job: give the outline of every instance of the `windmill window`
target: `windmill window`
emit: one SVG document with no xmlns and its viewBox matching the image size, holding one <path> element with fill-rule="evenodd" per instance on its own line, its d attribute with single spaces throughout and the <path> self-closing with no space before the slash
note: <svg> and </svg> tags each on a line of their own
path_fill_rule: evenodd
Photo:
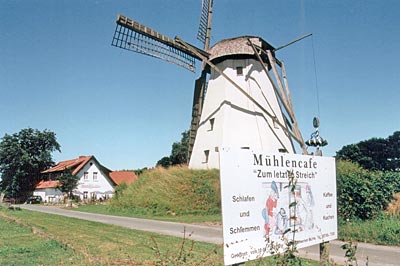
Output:
<svg viewBox="0 0 400 266">
<path fill-rule="evenodd" d="M 208 163 L 209 157 L 209 150 L 204 150 L 204 152 L 205 158 L 204 163 Z"/>
<path fill-rule="evenodd" d="M 97 172 L 93 172 L 93 181 L 98 181 L 98 173 Z"/>
<path fill-rule="evenodd" d="M 84 180 L 87 181 L 89 177 L 89 173 L 88 172 L 84 172 Z"/>
<path fill-rule="evenodd" d="M 211 118 L 210 120 L 209 118 L 210 126 L 209 131 L 213 131 L 214 127 L 215 118 Z"/>
<path fill-rule="evenodd" d="M 239 67 L 236 67 L 237 76 L 242 76 L 243 74 L 243 67 L 241 66 L 237 66 Z"/>
</svg>

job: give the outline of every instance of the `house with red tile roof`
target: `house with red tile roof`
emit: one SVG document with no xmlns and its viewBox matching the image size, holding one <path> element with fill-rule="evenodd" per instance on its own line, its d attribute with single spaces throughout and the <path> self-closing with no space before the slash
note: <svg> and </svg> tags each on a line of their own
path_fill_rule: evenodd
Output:
<svg viewBox="0 0 400 266">
<path fill-rule="evenodd" d="M 46 170 L 42 171 L 43 179 L 36 187 L 34 194 L 40 196 L 47 202 L 56 202 L 61 200 L 62 194 L 58 187 L 59 187 L 58 178 L 64 171 L 68 170 L 72 171 L 72 174 L 78 176 L 79 180 L 77 188 L 73 192 L 74 195 L 78 195 L 82 200 L 87 200 L 106 199 L 112 197 L 116 186 L 122 183 L 130 184 L 138 179 L 134 172 L 126 171 L 113 171 L 105 167 L 92 155 L 90 156 L 83 156 L 73 159 L 59 162 L 54 166 Z"/>
<path fill-rule="evenodd" d="M 44 201 L 47 202 L 60 202 L 64 199 L 64 195 L 63 194 L 58 188 L 60 186 L 60 182 L 55 180 L 43 180 L 39 182 L 39 184 L 35 187 L 35 191 L 33 193 L 34 196 L 41 196 Z"/>
</svg>

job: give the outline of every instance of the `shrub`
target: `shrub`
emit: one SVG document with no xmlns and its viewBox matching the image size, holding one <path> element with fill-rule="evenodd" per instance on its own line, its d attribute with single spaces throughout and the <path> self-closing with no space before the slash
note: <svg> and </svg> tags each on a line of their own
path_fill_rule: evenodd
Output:
<svg viewBox="0 0 400 266">
<path fill-rule="evenodd" d="M 362 168 L 357 164 L 346 161 L 337 161 L 337 182 L 338 204 L 338 212 L 340 217 L 344 219 L 351 219 L 358 218 L 363 220 L 375 218 L 384 210 L 385 210 L 392 198 L 394 193 L 398 192 L 400 188 L 400 173 L 388 171 L 387 172 L 377 171 L 369 171 Z"/>
<path fill-rule="evenodd" d="M 396 193 L 394 196 L 393 200 L 391 201 L 385 211 L 385 213 L 392 216 L 399 217 L 400 219 L 400 193 Z"/>
</svg>

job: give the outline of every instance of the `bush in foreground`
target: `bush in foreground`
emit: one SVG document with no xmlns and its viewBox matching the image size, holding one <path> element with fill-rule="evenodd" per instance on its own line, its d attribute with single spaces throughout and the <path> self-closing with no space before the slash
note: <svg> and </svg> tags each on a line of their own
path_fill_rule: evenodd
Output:
<svg viewBox="0 0 400 266">
<path fill-rule="evenodd" d="M 339 160 L 337 163 L 337 186 L 338 212 L 340 217 L 345 220 L 360 219 L 365 220 L 374 218 L 379 216 L 380 213 L 386 209 L 394 194 L 395 193 L 400 191 L 400 173 L 389 171 L 369 171 L 362 168 L 355 163 Z"/>
</svg>

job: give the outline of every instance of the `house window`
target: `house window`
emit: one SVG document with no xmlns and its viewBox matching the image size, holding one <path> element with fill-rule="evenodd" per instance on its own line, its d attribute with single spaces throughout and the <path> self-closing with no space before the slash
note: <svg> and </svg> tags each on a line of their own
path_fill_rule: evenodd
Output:
<svg viewBox="0 0 400 266">
<path fill-rule="evenodd" d="M 97 172 L 93 172 L 93 181 L 98 181 L 98 173 Z"/>
<path fill-rule="evenodd" d="M 211 118 L 210 120 L 209 118 L 210 126 L 209 131 L 213 131 L 214 126 L 215 118 Z"/>
<path fill-rule="evenodd" d="M 89 173 L 88 172 L 84 172 L 84 179 L 86 182 L 89 178 Z"/>
<path fill-rule="evenodd" d="M 209 150 L 204 150 L 204 152 L 205 158 L 204 163 L 208 163 L 209 157 Z"/>
<path fill-rule="evenodd" d="M 237 76 L 242 76 L 243 74 L 243 67 L 241 66 L 237 66 L 239 67 L 236 67 Z"/>
<path fill-rule="evenodd" d="M 88 193 L 89 192 L 85 191 L 83 193 L 83 199 L 87 199 L 88 197 Z"/>
</svg>

